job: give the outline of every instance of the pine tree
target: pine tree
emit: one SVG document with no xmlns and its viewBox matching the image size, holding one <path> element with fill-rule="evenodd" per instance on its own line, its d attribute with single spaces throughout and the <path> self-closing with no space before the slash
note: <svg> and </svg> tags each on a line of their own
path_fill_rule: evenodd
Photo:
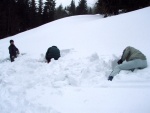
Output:
<svg viewBox="0 0 150 113">
<path fill-rule="evenodd" d="M 57 9 L 56 7 L 55 19 L 59 19 L 67 16 L 66 11 L 65 13 L 65 8 L 64 10 L 62 5 L 61 3 Z"/>
<path fill-rule="evenodd" d="M 95 11 L 100 14 L 105 14 L 105 7 L 104 9 L 105 5 L 103 1 L 104 0 L 98 0 L 96 4 L 96 6 Z"/>
<path fill-rule="evenodd" d="M 6 22 L 7 24 L 7 17 L 5 8 L 7 8 L 6 5 L 5 1 L 6 2 L 5 0 L 0 0 L 0 39 L 4 38 L 6 36 L 7 32 L 6 33 L 7 30 L 6 24 L 7 26 Z"/>
<path fill-rule="evenodd" d="M 78 6 L 77 5 L 77 10 L 76 14 L 78 15 L 87 14 L 88 13 L 87 2 L 86 0 L 80 0 Z"/>
<path fill-rule="evenodd" d="M 43 12 L 43 0 L 39 0 L 39 3 L 38 12 L 41 16 Z"/>
<path fill-rule="evenodd" d="M 54 20 L 55 10 L 55 0 L 46 0 L 44 8 L 43 17 L 44 24 L 45 23 L 50 22 Z"/>
<path fill-rule="evenodd" d="M 88 7 L 88 14 L 93 14 L 92 8 L 90 7 Z"/>
<path fill-rule="evenodd" d="M 31 5 L 30 3 L 32 11 L 35 12 L 36 12 L 36 5 L 35 0 L 31 0 Z"/>
<path fill-rule="evenodd" d="M 2 38 L 13 35 L 18 31 L 18 27 L 20 22 L 17 15 L 16 14 L 17 8 L 16 10 L 17 6 L 16 1 L 14 0 L 3 0 L 1 1 L 0 2 L 0 38 Z"/>
<path fill-rule="evenodd" d="M 97 1 L 94 5 L 93 9 L 93 13 L 96 14 L 98 14 L 99 13 L 97 3 L 98 3 Z"/>
<path fill-rule="evenodd" d="M 74 0 L 72 0 L 70 6 L 69 10 L 70 14 L 71 15 L 75 15 L 76 13 L 76 8 Z"/>
<path fill-rule="evenodd" d="M 35 0 L 31 0 L 30 7 L 30 17 L 29 15 L 30 19 L 30 22 L 31 26 L 30 24 L 31 28 L 33 28 L 37 26 L 37 17 L 36 19 L 37 14 L 37 10 Z"/>
<path fill-rule="evenodd" d="M 43 23 L 42 19 L 43 11 L 43 0 L 39 0 L 38 3 L 39 1 L 38 13 L 37 22 L 38 20 L 38 25 L 42 25 Z"/>
<path fill-rule="evenodd" d="M 17 9 L 16 16 L 20 17 L 19 18 L 20 24 L 18 33 L 19 32 L 21 32 L 26 30 L 30 28 L 30 22 L 29 15 L 30 11 L 29 6 L 29 0 L 18 0 L 17 3 Z"/>
<path fill-rule="evenodd" d="M 98 0 L 97 5 L 98 12 L 101 14 L 105 14 L 105 17 L 112 15 L 115 15 L 119 14 L 120 10 L 122 14 L 123 13 L 124 13 L 135 10 L 146 7 L 148 6 L 150 1 L 148 0 Z"/>
</svg>

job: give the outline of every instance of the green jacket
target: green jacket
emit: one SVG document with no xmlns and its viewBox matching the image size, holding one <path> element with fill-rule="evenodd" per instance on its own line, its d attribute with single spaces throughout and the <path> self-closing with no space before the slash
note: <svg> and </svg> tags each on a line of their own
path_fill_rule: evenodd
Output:
<svg viewBox="0 0 150 113">
<path fill-rule="evenodd" d="M 60 56 L 60 50 L 55 46 L 53 46 L 49 48 L 48 49 L 46 53 L 46 56 L 44 57 L 49 58 L 59 58 Z"/>
<path fill-rule="evenodd" d="M 128 46 L 128 48 L 127 46 L 123 52 L 123 54 L 121 59 L 123 60 L 121 61 L 127 60 L 125 61 L 130 61 L 135 59 L 139 59 L 146 60 L 146 57 L 143 53 L 136 49 L 132 47 Z"/>
</svg>

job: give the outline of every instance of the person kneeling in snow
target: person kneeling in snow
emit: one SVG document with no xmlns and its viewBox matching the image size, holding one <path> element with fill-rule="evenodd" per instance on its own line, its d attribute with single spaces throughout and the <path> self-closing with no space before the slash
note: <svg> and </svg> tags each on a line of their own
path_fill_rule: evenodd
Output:
<svg viewBox="0 0 150 113">
<path fill-rule="evenodd" d="M 53 46 L 49 48 L 48 49 L 46 53 L 45 57 L 47 61 L 47 63 L 49 63 L 53 57 L 55 60 L 58 60 L 60 56 L 60 50 L 55 46 Z"/>
<path fill-rule="evenodd" d="M 15 45 L 14 46 L 14 41 L 12 40 L 10 40 L 10 45 L 8 49 L 9 49 L 10 59 L 12 63 L 16 57 L 17 59 L 17 56 L 19 53 L 18 47 L 17 49 Z"/>
<path fill-rule="evenodd" d="M 118 74 L 121 70 L 129 70 L 134 71 L 134 69 L 142 69 L 147 67 L 147 62 L 146 58 L 144 54 L 138 50 L 132 47 L 128 46 L 128 48 L 127 46 L 123 52 L 123 54 L 121 58 L 118 62 L 119 65 L 116 66 L 108 78 L 109 81 L 112 81 L 113 77 Z M 126 62 L 122 62 L 124 61 L 126 60 Z"/>
</svg>

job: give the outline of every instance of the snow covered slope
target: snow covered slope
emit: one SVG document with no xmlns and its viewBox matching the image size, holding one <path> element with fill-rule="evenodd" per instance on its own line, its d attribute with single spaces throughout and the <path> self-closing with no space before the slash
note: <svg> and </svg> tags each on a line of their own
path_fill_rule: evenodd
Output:
<svg viewBox="0 0 150 113">
<path fill-rule="evenodd" d="M 117 59 L 119 59 L 125 46 L 132 46 L 142 51 L 146 55 L 149 65 L 150 53 L 150 48 L 149 44 L 150 40 L 150 14 L 150 7 L 147 8 L 121 15 L 103 18 L 99 15 L 86 15 L 69 17 L 55 21 L 29 31 L 24 32 L 17 35 L 0 40 L 0 113 L 150 113 L 150 67 L 142 70 L 135 70 L 134 72 L 126 71 L 122 71 L 116 76 L 112 82 L 107 81 L 108 76 L 116 64 Z M 55 45 L 61 50 L 61 58 L 57 61 L 52 60 L 51 64 L 44 63 L 44 56 L 48 47 L 52 46 Z M 10 39 L 14 40 L 21 53 L 26 53 L 26 54 L 17 58 L 15 62 L 12 63 L 7 60 L 9 57 L 8 48 Z"/>
</svg>

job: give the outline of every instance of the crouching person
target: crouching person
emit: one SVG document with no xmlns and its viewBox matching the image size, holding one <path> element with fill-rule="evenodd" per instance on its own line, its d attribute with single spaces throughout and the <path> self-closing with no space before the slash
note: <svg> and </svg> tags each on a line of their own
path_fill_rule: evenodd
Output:
<svg viewBox="0 0 150 113">
<path fill-rule="evenodd" d="M 47 61 L 47 63 L 49 63 L 53 57 L 55 60 L 58 60 L 60 56 L 60 50 L 55 46 L 51 46 L 53 47 L 49 47 L 46 53 L 45 57 Z"/>
<path fill-rule="evenodd" d="M 17 59 L 18 53 L 19 55 L 19 50 L 18 49 L 15 45 L 13 40 L 10 40 L 10 45 L 8 49 L 9 49 L 10 59 L 12 63 L 16 57 Z"/>
<path fill-rule="evenodd" d="M 108 80 L 112 81 L 113 77 L 118 74 L 121 70 L 129 70 L 134 71 L 134 69 L 142 69 L 147 67 L 147 60 L 144 54 L 138 50 L 132 47 L 129 46 L 124 49 L 126 50 L 124 50 L 121 58 L 118 62 L 119 65 L 116 66 L 108 78 Z M 126 62 L 122 62 L 124 61 L 126 60 Z"/>
</svg>

